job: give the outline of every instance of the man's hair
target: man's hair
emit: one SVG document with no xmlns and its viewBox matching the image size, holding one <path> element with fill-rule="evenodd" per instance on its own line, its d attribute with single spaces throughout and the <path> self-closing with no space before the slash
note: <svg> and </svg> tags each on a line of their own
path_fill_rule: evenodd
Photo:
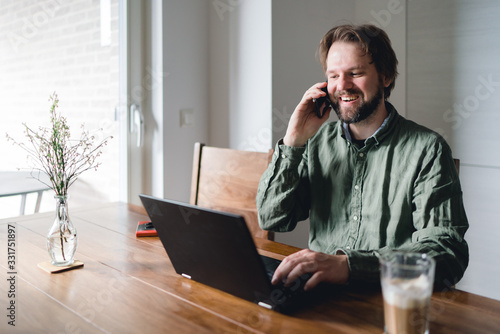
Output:
<svg viewBox="0 0 500 334">
<path fill-rule="evenodd" d="M 395 85 L 395 81 L 398 74 L 397 69 L 398 60 L 392 47 L 391 42 L 387 34 L 381 29 L 373 25 L 341 25 L 333 28 L 325 34 L 320 43 L 318 48 L 318 52 L 323 69 L 326 73 L 327 67 L 327 58 L 331 45 L 335 42 L 353 42 L 357 43 L 363 52 L 371 57 L 374 64 L 379 74 L 384 75 L 387 79 L 391 81 L 390 85 L 384 89 L 384 98 L 387 99 L 390 95 Z"/>
</svg>

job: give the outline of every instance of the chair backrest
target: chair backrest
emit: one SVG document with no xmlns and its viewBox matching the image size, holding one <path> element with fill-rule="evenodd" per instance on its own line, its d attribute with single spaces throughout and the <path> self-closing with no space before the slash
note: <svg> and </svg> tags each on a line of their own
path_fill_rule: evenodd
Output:
<svg viewBox="0 0 500 334">
<path fill-rule="evenodd" d="M 455 166 L 458 174 L 459 174 L 460 170 L 460 160 L 458 159 L 453 159 L 454 161 Z"/>
<path fill-rule="evenodd" d="M 246 151 L 206 146 L 200 143 L 195 143 L 194 150 L 190 203 L 204 207 L 227 212 L 243 215 L 253 237 L 273 240 L 273 233 L 260 229 L 257 216 L 256 199 L 258 184 L 263 173 L 271 160 L 273 149 L 266 153 Z"/>
</svg>

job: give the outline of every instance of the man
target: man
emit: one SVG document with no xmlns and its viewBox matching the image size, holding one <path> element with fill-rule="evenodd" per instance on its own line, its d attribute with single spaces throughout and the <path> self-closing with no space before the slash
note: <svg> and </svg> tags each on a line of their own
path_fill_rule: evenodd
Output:
<svg viewBox="0 0 500 334">
<path fill-rule="evenodd" d="M 379 281 L 379 257 L 396 249 L 400 250 L 427 253 L 436 260 L 436 285 L 452 285 L 460 280 L 468 264 L 468 247 L 464 237 L 468 224 L 462 200 L 462 191 L 449 147 L 443 138 L 432 131 L 402 117 L 387 100 L 394 86 L 397 73 L 397 60 L 387 34 L 379 28 L 369 25 L 360 26 L 344 25 L 331 29 L 322 40 L 319 47 L 320 59 L 327 76 L 327 82 L 317 83 L 307 90 L 291 116 L 285 136 L 276 146 L 273 158 L 260 183 L 257 198 L 260 225 L 263 229 L 281 232 L 293 230 L 298 222 L 310 218 L 309 248 L 285 258 L 274 274 L 273 283 L 283 281 L 289 285 L 297 278 L 306 273 L 313 274 L 304 287 L 308 291 L 321 282 L 343 284 L 352 281 Z M 315 113 L 315 100 L 328 95 L 340 122 L 326 122 L 331 110 L 320 118 Z"/>
</svg>

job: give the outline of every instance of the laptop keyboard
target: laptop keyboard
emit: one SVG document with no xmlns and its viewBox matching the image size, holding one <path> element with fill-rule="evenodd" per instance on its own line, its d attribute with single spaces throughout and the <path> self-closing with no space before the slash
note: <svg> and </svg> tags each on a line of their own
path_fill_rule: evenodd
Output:
<svg viewBox="0 0 500 334">
<path fill-rule="evenodd" d="M 269 278 L 269 280 L 271 280 L 273 276 L 275 271 L 281 262 L 281 261 L 276 259 L 261 255 L 262 260 L 264 264 L 266 271 L 267 274 Z"/>
<path fill-rule="evenodd" d="M 277 284 L 276 287 L 282 291 L 283 295 L 282 297 L 286 300 L 292 299 L 296 296 L 304 292 L 304 286 L 307 281 L 313 274 L 308 273 L 301 276 L 294 281 L 289 287 L 285 287 L 283 283 Z M 261 255 L 262 260 L 265 266 L 267 274 L 270 281 L 273 276 L 275 271 L 281 262 L 281 261 L 268 257 Z"/>
</svg>

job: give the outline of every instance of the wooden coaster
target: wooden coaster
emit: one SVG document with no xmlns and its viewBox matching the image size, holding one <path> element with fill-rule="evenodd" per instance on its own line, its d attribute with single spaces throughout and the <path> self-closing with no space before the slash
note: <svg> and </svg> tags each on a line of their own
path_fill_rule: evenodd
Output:
<svg viewBox="0 0 500 334">
<path fill-rule="evenodd" d="M 58 273 L 74 269 L 83 267 L 84 263 L 78 260 L 75 260 L 73 264 L 65 266 L 56 266 L 52 265 L 50 261 L 42 262 L 38 264 L 38 267 L 49 273 Z"/>
</svg>

